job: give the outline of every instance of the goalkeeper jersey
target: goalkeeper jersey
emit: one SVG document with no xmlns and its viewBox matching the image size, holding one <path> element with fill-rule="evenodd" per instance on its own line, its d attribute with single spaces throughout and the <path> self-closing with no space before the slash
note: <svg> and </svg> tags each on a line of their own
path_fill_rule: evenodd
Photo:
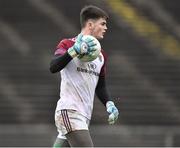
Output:
<svg viewBox="0 0 180 148">
<path fill-rule="evenodd" d="M 80 61 L 77 57 L 73 58 L 60 72 L 61 79 L 60 90 L 60 99 L 58 100 L 56 110 L 70 109 L 78 111 L 78 112 L 89 119 L 91 119 L 92 112 L 95 92 L 96 87 L 98 82 L 99 76 L 105 76 L 106 66 L 106 57 L 103 50 L 101 50 L 101 52 L 99 56 L 94 60 L 90 62 L 84 62 Z M 60 42 L 57 47 L 55 53 L 55 55 L 62 55 L 67 52 L 68 49 L 73 46 L 75 42 L 75 38 L 71 38 L 73 39 L 65 39 Z"/>
</svg>

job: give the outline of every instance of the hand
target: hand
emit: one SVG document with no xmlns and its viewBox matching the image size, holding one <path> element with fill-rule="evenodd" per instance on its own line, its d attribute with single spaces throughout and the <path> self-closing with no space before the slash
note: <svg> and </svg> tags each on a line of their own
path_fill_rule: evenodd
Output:
<svg viewBox="0 0 180 148">
<path fill-rule="evenodd" d="M 68 49 L 68 54 L 69 52 L 70 56 L 74 58 L 75 57 L 79 54 L 81 55 L 88 54 L 94 50 L 95 50 L 94 47 L 95 45 L 96 47 L 96 43 L 93 42 L 94 40 L 86 38 L 87 39 L 83 41 L 83 39 L 82 41 L 83 35 L 80 33 L 77 38 L 75 43 L 72 47 Z"/>
<path fill-rule="evenodd" d="M 97 45 L 95 42 L 95 40 L 91 38 L 87 38 L 83 41 L 85 42 L 87 48 L 85 49 L 87 50 L 83 50 L 85 51 L 80 53 L 81 54 L 89 54 L 96 50 L 95 46 Z"/>
<path fill-rule="evenodd" d="M 109 101 L 106 103 L 106 107 L 108 114 L 109 112 L 109 116 L 108 120 L 109 124 L 114 124 L 118 118 L 119 112 L 115 105 L 114 106 L 114 102 L 113 101 Z"/>
</svg>

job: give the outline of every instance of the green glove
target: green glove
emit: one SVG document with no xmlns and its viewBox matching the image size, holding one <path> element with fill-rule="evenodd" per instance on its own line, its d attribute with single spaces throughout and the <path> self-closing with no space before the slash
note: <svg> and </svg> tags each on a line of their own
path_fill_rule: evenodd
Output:
<svg viewBox="0 0 180 148">
<path fill-rule="evenodd" d="M 117 121 L 119 113 L 118 109 L 115 107 L 117 106 L 115 106 L 113 101 L 109 101 L 106 103 L 106 107 L 108 114 L 109 112 L 109 116 L 108 120 L 109 124 L 113 124 Z"/>
<path fill-rule="evenodd" d="M 82 55 L 91 53 L 94 49 L 95 51 L 94 47 L 96 46 L 96 43 L 94 43 L 94 40 L 89 38 L 85 38 L 87 39 L 83 40 L 83 35 L 80 33 L 77 38 L 75 44 L 70 48 L 68 50 L 69 55 L 73 58 L 77 56 L 78 55 Z"/>
</svg>

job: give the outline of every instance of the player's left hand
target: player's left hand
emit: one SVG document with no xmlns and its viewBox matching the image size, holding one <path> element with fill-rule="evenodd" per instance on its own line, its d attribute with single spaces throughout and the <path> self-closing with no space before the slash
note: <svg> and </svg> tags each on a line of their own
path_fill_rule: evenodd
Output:
<svg viewBox="0 0 180 148">
<path fill-rule="evenodd" d="M 117 106 L 115 106 L 113 101 L 109 101 L 106 103 L 106 107 L 108 114 L 109 112 L 109 116 L 108 120 L 109 124 L 113 124 L 117 121 L 119 113 L 118 109 L 115 107 Z"/>
</svg>

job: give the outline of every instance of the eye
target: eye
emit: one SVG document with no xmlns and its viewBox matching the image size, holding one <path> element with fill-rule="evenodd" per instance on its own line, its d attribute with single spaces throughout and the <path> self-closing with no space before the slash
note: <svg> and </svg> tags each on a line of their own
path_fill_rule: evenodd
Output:
<svg viewBox="0 0 180 148">
<path fill-rule="evenodd" d="M 104 26 L 106 25 L 106 22 L 102 22 L 101 25 Z"/>
</svg>

